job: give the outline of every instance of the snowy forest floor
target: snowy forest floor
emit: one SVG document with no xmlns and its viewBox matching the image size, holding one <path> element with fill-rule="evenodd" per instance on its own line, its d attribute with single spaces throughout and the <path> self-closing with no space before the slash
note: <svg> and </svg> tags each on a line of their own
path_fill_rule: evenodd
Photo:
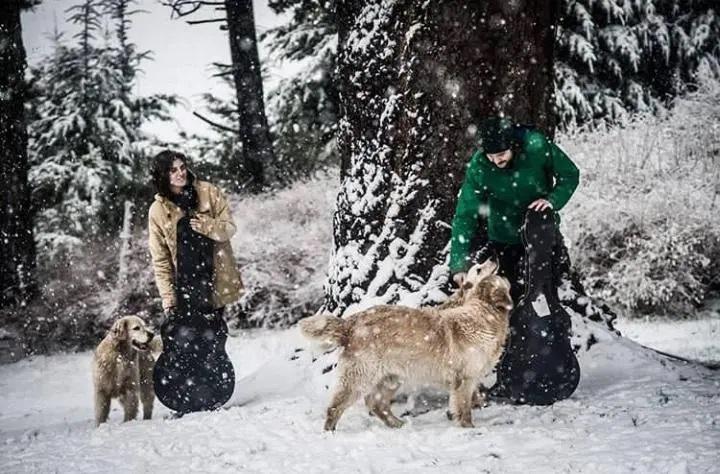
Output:
<svg viewBox="0 0 720 474">
<path fill-rule="evenodd" d="M 718 472 L 717 455 L 720 445 L 720 373 L 697 365 L 679 363 L 660 357 L 623 337 L 601 342 L 581 354 L 583 377 L 574 397 L 546 408 L 495 404 L 473 412 L 475 429 L 460 429 L 446 419 L 444 406 L 412 418 L 400 430 L 390 430 L 369 415 L 360 403 L 348 410 L 335 433 L 322 432 L 324 411 L 335 376 L 321 373 L 328 361 L 312 364 L 307 350 L 292 361 L 295 348 L 305 345 L 295 328 L 282 331 L 253 330 L 240 332 L 229 339 L 228 350 L 237 370 L 237 387 L 229 408 L 218 412 L 191 414 L 179 419 L 168 419 L 169 411 L 157 403 L 154 419 L 121 424 L 121 410 L 114 403 L 110 422 L 96 429 L 92 423 L 91 352 L 34 357 L 0 367 L 0 472 L 383 472 L 624 472 L 685 473 Z M 693 321 L 621 321 L 618 326 L 634 339 L 661 350 L 713 362 L 720 361 L 720 315 L 715 311 Z M 398 414 L 408 407 L 394 406 Z"/>
</svg>

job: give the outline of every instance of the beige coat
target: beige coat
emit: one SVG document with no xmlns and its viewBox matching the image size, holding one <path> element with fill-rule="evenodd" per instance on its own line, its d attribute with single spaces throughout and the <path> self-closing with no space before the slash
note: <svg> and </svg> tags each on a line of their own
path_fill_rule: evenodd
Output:
<svg viewBox="0 0 720 474">
<path fill-rule="evenodd" d="M 215 270 L 213 304 L 217 308 L 227 305 L 237 300 L 243 292 L 243 285 L 231 247 L 230 240 L 236 230 L 229 208 L 227 200 L 219 188 L 207 182 L 196 180 L 194 185 L 198 195 L 197 217 L 202 223 L 202 234 L 215 241 L 214 266 Z M 167 198 L 157 195 L 149 210 L 149 249 L 151 254 L 156 283 L 162 300 L 164 310 L 175 306 L 175 274 L 177 258 L 177 223 L 184 216 L 184 212 Z"/>
</svg>

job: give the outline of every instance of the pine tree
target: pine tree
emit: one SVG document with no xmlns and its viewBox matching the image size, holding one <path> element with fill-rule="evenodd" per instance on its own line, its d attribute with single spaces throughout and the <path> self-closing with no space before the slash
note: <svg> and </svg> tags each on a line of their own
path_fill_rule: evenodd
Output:
<svg viewBox="0 0 720 474">
<path fill-rule="evenodd" d="M 275 164 L 275 155 L 272 145 L 265 109 L 263 86 L 257 44 L 252 0 L 199 1 L 195 0 L 162 0 L 163 4 L 171 7 L 177 16 L 184 17 L 202 10 L 204 6 L 212 6 L 225 12 L 225 17 L 188 21 L 189 24 L 216 22 L 222 23 L 221 29 L 227 30 L 230 49 L 230 65 L 215 64 L 223 70 L 218 75 L 231 77 L 237 106 L 237 122 L 233 127 L 219 126 L 213 121 L 205 119 L 201 114 L 194 114 L 224 132 L 237 131 L 237 144 L 229 148 L 234 152 L 224 164 L 235 184 L 235 188 L 243 188 L 253 192 L 260 192 L 267 185 L 267 169 Z"/>
<path fill-rule="evenodd" d="M 235 99 L 210 93 L 206 93 L 201 96 L 205 106 L 205 111 L 201 114 L 196 111 L 192 113 L 207 123 L 212 124 L 212 134 L 194 134 L 182 136 L 187 147 L 192 150 L 193 159 L 193 167 L 202 175 L 210 178 L 224 188 L 231 189 L 244 189 L 253 178 L 246 176 L 239 177 L 227 172 L 227 164 L 242 153 L 242 143 L 237 125 L 240 121 L 238 104 Z M 231 76 L 219 73 L 218 78 L 226 84 L 229 91 L 235 87 Z M 272 167 L 268 166 L 263 169 L 265 183 L 271 183 L 275 181 L 272 177 Z"/>
<path fill-rule="evenodd" d="M 442 1 L 425 3 L 375 0 L 360 4 L 349 1 L 338 2 L 339 48 L 338 52 L 341 117 L 338 140 L 341 159 L 341 184 L 334 223 L 335 251 L 330 264 L 327 307 L 342 312 L 356 304 L 410 302 L 417 305 L 442 299 L 440 291 L 448 277 L 447 263 L 448 225 L 454 212 L 454 198 L 464 175 L 464 169 L 475 142 L 475 132 L 483 117 L 503 113 L 525 123 L 532 122 L 552 133 L 553 119 L 550 107 L 553 11 L 531 1 L 524 12 L 504 2 L 482 2 Z"/>
<path fill-rule="evenodd" d="M 316 170 L 338 162 L 335 134 L 337 121 L 337 92 L 333 77 L 335 66 L 337 40 L 333 0 L 281 0 L 268 3 L 278 14 L 291 13 L 291 18 L 288 24 L 269 30 L 260 39 L 269 49 L 270 63 L 296 63 L 297 74 L 282 78 L 276 87 L 269 91 L 266 102 L 267 113 L 275 159 L 264 168 L 265 181 L 269 187 L 281 185 L 294 179 L 306 176 Z M 209 93 L 203 96 L 206 112 L 194 114 L 213 126 L 213 134 L 209 136 L 193 135 L 187 138 L 197 156 L 194 166 L 217 181 L 228 183 L 223 164 L 228 162 L 243 148 L 236 125 L 240 119 L 237 98 L 229 99 Z M 217 74 L 232 89 L 234 84 L 221 65 L 216 64 Z"/>
<path fill-rule="evenodd" d="M 683 92 L 695 82 L 697 70 L 702 63 L 720 77 L 720 17 L 716 14 L 711 1 L 674 0 L 565 0 L 558 42 L 556 109 L 562 125 L 579 124 L 598 119 L 620 120 L 635 112 L 652 112 L 659 105 Z"/>
<path fill-rule="evenodd" d="M 277 13 L 291 15 L 288 23 L 267 32 L 262 39 L 268 46 L 272 60 L 281 63 L 295 63 L 296 74 L 281 79 L 276 87 L 269 92 L 268 111 L 279 167 L 287 173 L 303 175 L 321 167 L 338 162 L 335 134 L 338 115 L 338 99 L 334 76 L 336 64 L 337 34 L 334 0 L 275 0 L 268 3 Z"/>
<path fill-rule="evenodd" d="M 137 53 L 136 45 L 131 42 L 129 38 L 129 31 L 132 24 L 131 17 L 139 11 L 130 9 L 138 4 L 138 0 L 104 0 L 103 5 L 106 11 L 115 22 L 115 34 L 118 44 L 118 59 L 125 79 L 126 89 L 131 85 L 135 78 L 140 61 L 149 57 L 150 53 L 147 51 L 141 53 Z"/>
<path fill-rule="evenodd" d="M 427 2 L 377 0 L 360 3 L 347 0 L 338 3 L 339 47 L 338 53 L 341 118 L 338 137 L 341 160 L 341 184 L 333 226 L 335 249 L 330 261 L 325 308 L 340 314 L 379 304 L 427 305 L 443 300 L 448 283 L 449 224 L 454 213 L 455 198 L 474 144 L 477 127 L 486 116 L 504 114 L 524 123 L 534 123 L 551 135 L 554 129 L 552 102 L 553 28 L 557 13 L 544 2 L 466 2 L 458 0 Z M 579 313 L 575 319 L 578 344 L 588 347 L 595 337 L 585 318 L 597 318 L 612 327 L 613 314 L 593 306 L 576 280 L 568 278 L 562 302 Z"/>
<path fill-rule="evenodd" d="M 154 138 L 146 135 L 141 128 L 144 123 L 150 120 L 171 120 L 170 107 L 177 105 L 177 96 L 173 94 L 154 94 L 146 96 L 136 96 L 132 91 L 143 61 L 152 60 L 152 51 L 139 51 L 137 45 L 130 40 L 129 31 L 132 26 L 132 17 L 143 12 L 137 9 L 140 0 L 100 0 L 104 11 L 112 19 L 114 26 L 114 41 L 112 45 L 115 67 L 121 72 L 123 80 L 119 98 L 129 112 L 120 116 L 118 120 L 130 138 L 130 149 L 131 173 L 130 188 L 120 190 L 120 194 L 136 202 L 145 186 L 147 171 L 145 164 L 147 160 L 146 144 L 153 142 Z"/>
<path fill-rule="evenodd" d="M 37 224 L 39 243 L 53 250 L 73 248 L 80 244 L 84 237 L 117 232 L 122 218 L 123 199 L 129 195 L 136 179 L 140 153 L 138 149 L 144 139 L 138 127 L 146 119 L 167 116 L 166 108 L 174 99 L 164 96 L 137 99 L 131 95 L 132 84 L 137 66 L 144 55 L 136 53 L 127 42 L 124 49 L 115 45 L 109 32 L 100 31 L 103 13 L 109 4 L 98 0 L 87 0 L 69 9 L 69 20 L 81 27 L 75 37 L 76 45 L 67 45 L 61 33 L 56 35 L 54 52 L 33 72 L 35 94 L 31 109 L 33 116 L 30 128 L 31 181 L 33 185 L 33 201 L 40 212 Z"/>
<path fill-rule="evenodd" d="M 618 121 L 636 112 L 650 112 L 691 87 L 701 63 L 720 76 L 720 19 L 710 0 L 561 0 L 561 22 L 556 34 L 557 50 L 555 68 L 556 95 L 555 110 L 561 127 L 601 120 Z M 281 82 L 277 90 L 272 91 L 268 106 L 281 156 L 288 143 L 287 149 L 332 150 L 334 143 L 332 134 L 317 133 L 313 131 L 331 129 L 335 120 L 337 107 L 333 71 L 336 52 L 322 45 L 337 42 L 333 1 L 313 0 L 278 0 L 269 4 L 278 11 L 292 13 L 290 22 L 265 34 L 265 40 L 279 60 L 301 61 L 303 65 L 297 75 Z M 317 113 L 309 114 L 305 111 L 314 107 L 312 100 L 303 101 L 304 96 L 311 98 L 320 91 L 324 100 L 318 102 Z M 311 126 L 305 126 L 304 117 L 310 117 Z"/>
<path fill-rule="evenodd" d="M 25 78 L 26 56 L 22 38 L 20 15 L 22 9 L 32 7 L 37 1 L 6 0 L 0 3 L 0 180 L 3 184 L 0 199 L 0 305 L 5 306 L 13 303 L 26 301 L 34 295 L 37 289 L 35 270 L 36 264 L 36 255 L 33 231 L 33 214 L 31 209 L 28 176 L 29 167 L 27 149 L 28 144 L 27 125 L 25 112 L 26 92 Z"/>
</svg>

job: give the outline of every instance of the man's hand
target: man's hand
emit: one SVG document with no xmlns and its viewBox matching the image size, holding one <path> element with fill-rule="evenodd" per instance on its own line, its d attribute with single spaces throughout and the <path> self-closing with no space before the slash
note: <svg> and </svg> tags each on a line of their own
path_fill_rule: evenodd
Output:
<svg viewBox="0 0 720 474">
<path fill-rule="evenodd" d="M 552 209 L 552 205 L 550 202 L 545 199 L 540 198 L 531 203 L 528 207 L 530 209 L 537 211 L 543 211 L 547 209 Z"/>
<path fill-rule="evenodd" d="M 454 282 L 458 287 L 462 287 L 464 281 L 466 277 L 466 272 L 459 272 L 455 274 L 452 276 Z"/>
</svg>

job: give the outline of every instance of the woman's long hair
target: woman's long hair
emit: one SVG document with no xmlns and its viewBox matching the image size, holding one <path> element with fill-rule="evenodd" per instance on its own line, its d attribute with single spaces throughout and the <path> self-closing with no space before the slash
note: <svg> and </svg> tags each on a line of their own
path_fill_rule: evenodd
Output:
<svg viewBox="0 0 720 474">
<path fill-rule="evenodd" d="M 168 198 L 171 196 L 170 181 L 170 171 L 175 160 L 178 159 L 184 163 L 187 169 L 188 184 L 192 184 L 195 177 L 193 173 L 189 170 L 189 158 L 182 153 L 170 150 L 164 150 L 156 155 L 153 159 L 152 174 L 152 181 L 156 191 L 159 195 Z"/>
</svg>

